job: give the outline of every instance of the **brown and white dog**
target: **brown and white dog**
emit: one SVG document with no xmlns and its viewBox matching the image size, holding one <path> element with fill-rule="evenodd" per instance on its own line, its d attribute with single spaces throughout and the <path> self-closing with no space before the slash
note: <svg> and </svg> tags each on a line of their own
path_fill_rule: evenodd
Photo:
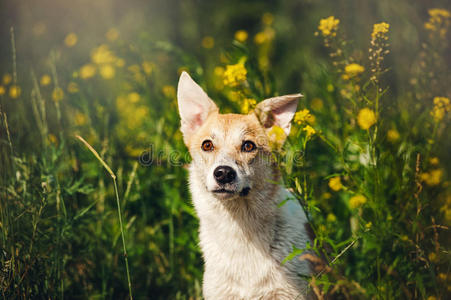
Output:
<svg viewBox="0 0 451 300">
<path fill-rule="evenodd" d="M 288 135 L 297 106 L 300 94 L 282 96 L 268 99 L 259 103 L 254 111 L 246 115 L 236 114 L 220 114 L 217 106 L 186 72 L 182 72 L 178 86 L 178 104 L 184 141 L 193 159 L 189 169 L 189 181 L 194 205 L 200 221 L 200 244 L 205 263 L 205 269 L 203 281 L 203 294 L 206 299 L 306 299 L 308 283 L 300 275 L 308 276 L 311 272 L 309 262 L 295 258 L 282 265 L 282 262 L 293 249 L 293 245 L 302 250 L 309 239 L 306 229 L 306 216 L 301 206 L 287 190 L 280 185 L 281 176 L 271 154 L 271 142 L 268 132 L 274 126 L 279 126 Z M 286 199 L 291 199 L 282 205 L 277 205 Z"/>
</svg>

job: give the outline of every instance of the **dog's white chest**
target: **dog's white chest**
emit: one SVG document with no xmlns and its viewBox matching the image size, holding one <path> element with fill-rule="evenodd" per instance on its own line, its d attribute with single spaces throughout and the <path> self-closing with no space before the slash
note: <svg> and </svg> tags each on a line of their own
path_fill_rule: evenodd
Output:
<svg viewBox="0 0 451 300">
<path fill-rule="evenodd" d="M 271 215 L 262 221 L 243 220 L 241 215 L 232 215 L 227 211 L 210 206 L 207 199 L 193 199 L 200 218 L 200 242 L 205 262 L 205 269 L 203 287 L 205 299 L 293 299 L 300 294 L 299 290 L 301 285 L 298 279 L 298 274 L 290 274 L 290 270 L 294 270 L 297 266 L 282 266 L 281 262 L 291 249 L 291 242 L 274 243 L 276 234 L 283 239 L 294 239 L 289 230 L 296 227 L 294 223 L 278 228 L 275 216 Z M 294 220 L 291 215 L 283 216 L 284 220 L 289 222 Z M 291 213 L 288 207 L 279 213 L 285 214 Z"/>
</svg>

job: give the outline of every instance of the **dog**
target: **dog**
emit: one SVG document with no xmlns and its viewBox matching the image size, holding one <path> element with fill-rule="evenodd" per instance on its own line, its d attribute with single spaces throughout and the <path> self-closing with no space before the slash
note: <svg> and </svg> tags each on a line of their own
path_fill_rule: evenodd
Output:
<svg viewBox="0 0 451 300">
<path fill-rule="evenodd" d="M 247 114 L 220 114 L 217 106 L 202 89 L 187 73 L 183 72 L 179 79 L 177 95 L 183 138 L 192 158 L 189 168 L 189 185 L 194 206 L 199 219 L 199 237 L 205 265 L 203 280 L 203 294 L 205 299 L 308 299 L 308 282 L 301 278 L 312 273 L 309 262 L 298 257 L 282 263 L 295 247 L 303 250 L 311 240 L 307 228 L 308 224 L 306 216 L 300 204 L 281 184 L 281 175 L 272 156 L 272 142 L 270 132 L 276 126 L 280 127 L 287 137 L 290 131 L 291 121 L 296 111 L 301 94 L 287 95 L 267 99 L 257 104 L 255 110 Z"/>
</svg>

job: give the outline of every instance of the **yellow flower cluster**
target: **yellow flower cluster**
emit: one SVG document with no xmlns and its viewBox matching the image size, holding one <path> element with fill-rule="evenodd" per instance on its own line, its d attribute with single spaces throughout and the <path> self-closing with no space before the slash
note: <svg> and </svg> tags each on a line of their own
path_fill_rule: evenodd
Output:
<svg viewBox="0 0 451 300">
<path fill-rule="evenodd" d="M 247 31 L 243 30 L 239 30 L 237 31 L 236 31 L 234 36 L 235 40 L 236 40 L 243 43 L 244 42 L 248 39 L 248 35 Z"/>
<path fill-rule="evenodd" d="M 328 18 L 322 19 L 320 21 L 320 25 L 319 23 L 318 29 L 324 37 L 331 36 L 333 37 L 336 36 L 336 31 L 337 31 L 340 20 L 335 18 L 334 16 L 329 16 Z"/>
<path fill-rule="evenodd" d="M 266 27 L 264 30 L 256 34 L 254 38 L 254 42 L 257 44 L 262 44 L 266 42 L 269 42 L 273 40 L 275 36 L 275 32 L 273 28 L 269 27 Z"/>
<path fill-rule="evenodd" d="M 64 97 L 64 93 L 62 89 L 59 87 L 58 87 L 54 89 L 52 93 L 52 100 L 56 102 L 57 102 L 61 101 Z"/>
<path fill-rule="evenodd" d="M 67 47 L 70 48 L 76 45 L 78 38 L 76 34 L 74 33 L 69 33 L 65 38 L 64 42 Z"/>
<path fill-rule="evenodd" d="M 327 216 L 326 220 L 328 221 L 326 222 L 332 223 L 336 221 L 337 220 L 335 215 L 333 213 L 329 213 Z"/>
<path fill-rule="evenodd" d="M 286 135 L 284 131 L 281 127 L 277 126 L 273 126 L 269 131 L 267 134 L 270 141 L 270 145 L 274 148 L 277 148 L 281 146 L 285 140 L 286 139 Z"/>
<path fill-rule="evenodd" d="M 432 186 L 436 186 L 440 184 L 443 173 L 442 170 L 438 169 L 436 169 L 428 172 L 422 173 L 420 177 L 422 181 L 424 181 L 427 185 Z"/>
<path fill-rule="evenodd" d="M 86 64 L 80 68 L 80 77 L 83 79 L 87 79 L 93 77 L 96 73 L 98 69 L 101 76 L 105 79 L 112 79 L 115 75 L 115 67 L 122 67 L 124 64 L 123 60 L 115 56 L 113 52 L 109 48 L 107 45 L 103 44 L 98 47 L 93 49 L 91 53 L 91 59 L 92 63 Z"/>
<path fill-rule="evenodd" d="M 433 100 L 434 106 L 431 112 L 430 113 L 434 120 L 437 122 L 441 121 L 444 118 L 445 114 L 451 110 L 451 106 L 449 98 L 443 97 L 435 97 Z"/>
<path fill-rule="evenodd" d="M 438 32 L 441 38 L 447 37 L 446 36 L 450 23 L 451 13 L 447 10 L 446 9 L 442 9 L 434 8 L 435 9 L 430 9 L 428 12 L 430 17 L 428 21 L 424 24 L 425 29 L 430 31 L 431 32 Z"/>
<path fill-rule="evenodd" d="M 121 122 L 124 122 L 127 129 L 132 130 L 139 129 L 148 117 L 149 113 L 149 108 L 146 106 L 137 104 L 140 100 L 140 95 L 134 92 L 133 92 L 125 96 L 121 95 L 117 97 L 116 102 L 116 106 L 121 118 Z"/>
<path fill-rule="evenodd" d="M 395 129 L 391 129 L 387 131 L 387 137 L 388 141 L 389 141 L 393 143 L 397 141 L 400 137 L 400 136 L 399 132 Z"/>
<path fill-rule="evenodd" d="M 5 94 L 6 92 L 6 87 L 11 83 L 13 79 L 11 75 L 7 73 L 8 74 L 3 75 L 2 82 L 3 85 L 0 85 L 0 96 Z M 9 88 L 9 97 L 13 99 L 14 99 L 18 98 L 21 94 L 21 89 L 18 85 L 14 84 L 11 84 Z"/>
<path fill-rule="evenodd" d="M 74 121 L 77 126 L 81 126 L 86 124 L 87 119 L 86 115 L 79 111 L 77 111 L 74 115 Z"/>
<path fill-rule="evenodd" d="M 45 74 L 45 75 L 42 76 L 40 80 L 41 87 L 42 86 L 46 86 L 50 84 L 51 82 L 51 78 L 50 76 Z"/>
<path fill-rule="evenodd" d="M 365 68 L 362 66 L 356 63 L 352 63 L 347 65 L 346 65 L 344 69 L 345 73 L 343 77 L 345 80 L 356 76 L 364 72 Z"/>
<path fill-rule="evenodd" d="M 372 110 L 368 108 L 364 108 L 360 110 L 357 117 L 357 122 L 361 129 L 367 130 L 368 129 L 376 123 L 376 116 L 373 110 Z"/>
<path fill-rule="evenodd" d="M 176 96 L 176 90 L 174 86 L 170 85 L 164 85 L 162 89 L 162 91 L 165 97 L 168 98 L 175 98 Z"/>
<path fill-rule="evenodd" d="M 387 39 L 386 34 L 388 33 L 389 29 L 389 24 L 384 22 L 382 22 L 373 25 L 373 31 L 371 35 L 373 39 L 380 38 L 382 38 Z"/>
<path fill-rule="evenodd" d="M 233 87 L 238 86 L 238 85 L 246 80 L 247 72 L 247 71 L 244 65 L 244 61 L 240 61 L 239 63 L 232 65 L 227 65 L 225 70 L 223 74 L 223 79 L 224 85 Z"/>
<path fill-rule="evenodd" d="M 312 115 L 308 109 L 303 109 L 303 110 L 296 112 L 295 116 L 294 117 L 294 122 L 300 125 L 304 123 L 308 123 L 312 124 L 315 122 L 315 118 L 314 115 Z"/>
<path fill-rule="evenodd" d="M 210 36 L 207 36 L 202 39 L 202 43 L 201 43 L 203 48 L 209 49 L 213 48 L 215 43 L 214 38 Z"/>
<path fill-rule="evenodd" d="M 349 206 L 353 209 L 357 208 L 361 206 L 367 202 L 367 200 L 365 196 L 361 195 L 355 195 L 349 199 Z"/>
<path fill-rule="evenodd" d="M 119 33 L 117 29 L 115 28 L 110 28 L 106 33 L 105 35 L 107 39 L 111 42 L 113 42 L 119 38 Z"/>
<path fill-rule="evenodd" d="M 448 224 L 451 224 L 451 195 L 449 195 L 446 197 L 446 201 L 444 204 L 440 209 L 440 211 L 444 213 L 445 220 L 446 220 Z"/>
<path fill-rule="evenodd" d="M 328 186 L 334 191 L 338 191 L 342 189 L 343 187 L 340 177 L 333 177 L 329 179 Z"/>
<path fill-rule="evenodd" d="M 306 133 L 306 135 L 307 139 L 314 135 L 316 132 L 316 130 L 312 127 L 310 125 L 306 125 L 303 129 Z"/>
<path fill-rule="evenodd" d="M 254 99 L 250 98 L 245 98 L 242 103 L 241 108 L 241 112 L 243 113 L 247 113 L 253 109 L 257 103 L 258 102 Z"/>
<path fill-rule="evenodd" d="M 9 96 L 14 99 L 18 98 L 21 94 L 21 88 L 17 85 L 11 85 L 9 91 Z"/>
</svg>

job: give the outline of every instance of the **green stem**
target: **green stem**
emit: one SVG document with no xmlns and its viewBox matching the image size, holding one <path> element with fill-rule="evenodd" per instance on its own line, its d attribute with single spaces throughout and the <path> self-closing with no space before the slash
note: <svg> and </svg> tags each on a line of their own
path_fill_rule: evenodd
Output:
<svg viewBox="0 0 451 300">
<path fill-rule="evenodd" d="M 126 268 L 127 277 L 129 292 L 130 300 L 132 300 L 133 299 L 132 295 L 132 291 L 130 275 L 129 268 L 128 259 L 125 241 L 125 237 L 123 227 L 121 212 L 120 203 L 117 186 L 116 179 L 114 176 L 113 179 L 114 187 L 116 198 L 118 215 L 120 226 L 122 241 L 123 247 L 124 257 Z"/>
</svg>

